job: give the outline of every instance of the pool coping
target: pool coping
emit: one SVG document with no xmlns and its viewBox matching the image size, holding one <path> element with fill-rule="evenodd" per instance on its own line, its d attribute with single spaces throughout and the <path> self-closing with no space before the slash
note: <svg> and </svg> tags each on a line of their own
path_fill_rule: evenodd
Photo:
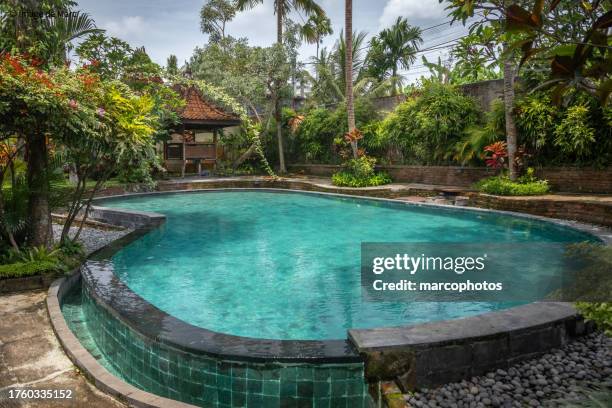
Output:
<svg viewBox="0 0 612 408">
<path fill-rule="evenodd" d="M 364 361 L 366 354 L 373 351 L 433 344 L 445 344 L 467 339 L 480 338 L 473 336 L 458 336 L 459 331 L 449 329 L 446 335 L 438 331 L 440 327 L 452 327 L 453 323 L 462 326 L 474 324 L 484 337 L 489 337 L 500 331 L 504 332 L 521 331 L 537 328 L 552 322 L 561 322 L 577 318 L 577 313 L 571 304 L 555 302 L 536 302 L 527 305 L 465 318 L 406 326 L 372 329 L 348 330 L 346 341 L 339 341 L 354 346 L 346 361 Z M 62 345 L 73 362 L 90 376 L 96 386 L 137 406 L 150 407 L 164 406 L 179 407 L 192 407 L 187 404 L 157 396 L 138 389 L 113 376 L 87 352 L 67 326 L 60 309 L 61 298 L 81 275 L 78 271 L 73 277 L 57 279 L 50 287 L 47 300 L 47 306 L 54 330 Z M 511 215 L 516 217 L 541 221 L 567 227 L 593 235 L 608 245 L 612 244 L 612 233 L 609 228 L 572 221 L 563 220 L 516 212 L 430 203 L 417 203 L 385 198 L 360 196 L 336 193 L 306 191 L 268 187 L 261 188 L 252 187 L 248 188 L 210 188 L 127 194 L 99 198 L 95 201 L 126 197 L 220 191 L 271 191 L 349 197 L 367 200 L 393 202 L 405 205 L 421 207 L 446 208 L 456 211 L 481 212 Z M 164 222 L 165 217 L 161 214 L 112 209 L 95 205 L 93 209 L 99 215 L 113 213 L 128 217 L 136 213 L 144 222 L 133 224 L 136 230 L 94 253 L 93 258 L 102 257 L 146 233 Z M 300 357 L 289 361 L 318 363 L 327 362 L 341 362 L 332 355 L 323 356 L 319 354 L 310 358 Z M 501 317 L 510 312 L 516 313 L 515 318 L 503 325 L 487 325 L 486 320 L 497 316 Z M 221 352 L 220 356 L 244 360 L 243 353 L 237 355 Z M 260 355 L 254 359 L 272 360 L 276 355 Z M 228 335 L 221 335 L 233 337 L 237 341 L 243 341 L 244 337 Z M 370 334 L 374 334 L 380 341 L 371 342 Z M 223 339 L 218 336 L 208 336 L 211 341 Z M 211 334 L 215 332 L 197 327 Z M 282 344 L 288 340 L 275 340 Z M 419 336 L 419 330 L 427 335 Z M 215 356 L 216 350 L 209 350 Z M 184 325 L 188 324 L 174 318 Z"/>
<path fill-rule="evenodd" d="M 94 384 L 99 390 L 115 397 L 121 401 L 138 408 L 197 408 L 196 406 L 156 395 L 140 389 L 126 382 L 112 374 L 97 361 L 85 348 L 68 326 L 61 311 L 61 300 L 66 293 L 80 278 L 80 272 L 78 268 L 71 276 L 57 279 L 50 286 L 47 294 L 46 303 L 48 315 L 50 319 L 52 328 L 68 358 L 78 367 L 88 380 Z"/>
</svg>

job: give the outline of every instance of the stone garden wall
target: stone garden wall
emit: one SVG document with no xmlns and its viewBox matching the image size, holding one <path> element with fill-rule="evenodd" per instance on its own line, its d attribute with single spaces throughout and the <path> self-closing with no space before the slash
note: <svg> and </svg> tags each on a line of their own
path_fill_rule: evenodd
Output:
<svg viewBox="0 0 612 408">
<path fill-rule="evenodd" d="M 378 169 L 386 172 L 397 182 L 469 187 L 480 179 L 495 175 L 494 171 L 484 167 L 436 166 L 419 166 L 390 165 L 386 166 L 378 166 Z M 559 192 L 582 193 L 612 194 L 612 168 L 601 169 L 569 167 L 537 168 L 536 173 L 538 177 L 548 180 L 553 190 Z M 315 176 L 328 177 L 341 168 L 337 165 L 309 164 L 288 165 L 290 172 L 307 174 Z"/>
</svg>

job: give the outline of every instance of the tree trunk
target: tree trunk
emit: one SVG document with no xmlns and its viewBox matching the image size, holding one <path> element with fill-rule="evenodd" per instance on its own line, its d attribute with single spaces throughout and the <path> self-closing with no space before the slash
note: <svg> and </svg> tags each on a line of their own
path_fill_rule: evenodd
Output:
<svg viewBox="0 0 612 408">
<path fill-rule="evenodd" d="M 352 50 L 353 46 L 352 41 L 352 0 L 345 0 L 345 65 L 346 99 L 348 122 L 348 129 L 350 134 L 355 128 L 355 119 L 353 97 L 353 74 L 352 70 L 353 66 Z M 352 141 L 351 146 L 353 157 L 357 159 L 357 141 Z"/>
<path fill-rule="evenodd" d="M 232 164 L 232 168 L 235 170 L 255 152 L 257 146 L 256 143 L 253 143 L 236 161 Z"/>
<path fill-rule="evenodd" d="M 516 163 L 517 141 L 517 131 L 514 119 L 513 111 L 514 107 L 514 65 L 511 58 L 507 57 L 504 61 L 503 65 L 504 83 L 504 95 L 505 115 L 508 159 L 509 176 L 511 180 L 515 180 L 517 178 L 518 174 Z"/>
<path fill-rule="evenodd" d="M 392 96 L 397 96 L 397 67 L 394 66 L 392 70 Z"/>
<path fill-rule="evenodd" d="M 51 218 L 49 204 L 49 187 L 47 173 L 48 164 L 46 138 L 43 134 L 36 134 L 27 138 L 28 159 L 27 162 L 27 173 L 29 193 L 28 200 L 28 226 L 27 241 L 30 246 L 50 246 L 52 237 L 51 232 Z"/>
<path fill-rule="evenodd" d="M 286 173 L 286 170 L 282 134 L 282 126 L 281 119 L 282 121 L 280 94 L 281 85 L 279 81 L 275 85 L 274 99 L 275 97 L 275 114 L 277 138 L 279 154 L 279 173 L 282 174 Z M 283 15 L 284 13 L 282 1 L 277 1 L 277 43 L 282 47 L 283 21 Z"/>
</svg>

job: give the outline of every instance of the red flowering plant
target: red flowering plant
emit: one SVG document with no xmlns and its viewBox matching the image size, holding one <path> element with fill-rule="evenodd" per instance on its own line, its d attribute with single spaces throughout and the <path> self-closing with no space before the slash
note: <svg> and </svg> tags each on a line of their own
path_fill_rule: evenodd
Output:
<svg viewBox="0 0 612 408">
<path fill-rule="evenodd" d="M 506 142 L 499 141 L 484 147 L 483 157 L 487 166 L 494 169 L 503 169 L 506 165 L 508 155 Z M 523 169 L 527 160 L 530 156 L 527 152 L 524 146 L 519 146 L 516 151 L 514 161 L 518 169 Z"/>
<path fill-rule="evenodd" d="M 45 155 L 61 154 L 70 170 L 77 175 L 77 184 L 71 197 L 62 240 L 66 240 L 68 231 L 78 213 L 89 206 L 94 193 L 122 163 L 134 161 L 143 156 L 154 154 L 153 132 L 157 122 L 151 113 L 153 103 L 150 97 L 134 95 L 126 85 L 116 81 L 102 81 L 97 74 L 86 68 L 73 71 L 63 67 L 44 72 L 21 56 L 0 54 L 0 139 L 17 136 L 25 141 L 26 146 L 42 141 Z M 87 183 L 95 174 L 97 183 L 93 189 L 86 188 Z M 53 144 L 53 152 L 47 147 Z"/>
<path fill-rule="evenodd" d="M 485 160 L 485 164 L 489 167 L 495 169 L 499 169 L 503 168 L 506 164 L 506 160 L 508 155 L 507 151 L 507 147 L 506 143 L 502 141 L 499 141 L 485 147 L 483 155 Z"/>
</svg>

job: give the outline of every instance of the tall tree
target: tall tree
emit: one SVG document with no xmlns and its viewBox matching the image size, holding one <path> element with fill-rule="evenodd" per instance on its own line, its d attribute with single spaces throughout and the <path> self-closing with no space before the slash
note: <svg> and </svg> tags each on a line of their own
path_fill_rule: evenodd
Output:
<svg viewBox="0 0 612 408">
<path fill-rule="evenodd" d="M 167 59 L 166 68 L 167 72 L 171 75 L 177 75 L 178 73 L 178 66 L 177 59 L 176 55 L 171 54 Z"/>
<path fill-rule="evenodd" d="M 333 30 L 331 24 L 331 20 L 327 16 L 323 15 L 313 14 L 308 19 L 301 29 L 302 38 L 307 42 L 311 44 L 316 44 L 316 58 L 319 59 L 319 48 L 323 37 L 333 34 Z"/>
<path fill-rule="evenodd" d="M 499 57 L 501 54 L 501 47 L 496 41 L 497 34 L 492 27 L 485 27 L 478 33 L 472 33 L 460 39 L 450 52 L 454 64 L 452 72 L 452 83 L 467 83 L 501 78 L 502 73 L 499 65 Z"/>
<path fill-rule="evenodd" d="M 355 120 L 354 104 L 353 85 L 353 59 L 352 14 L 352 0 L 345 0 L 345 68 L 346 100 L 348 123 L 348 133 L 350 135 L 350 141 L 353 157 L 357 159 L 357 137 L 353 137 L 356 129 Z"/>
<path fill-rule="evenodd" d="M 399 69 L 407 69 L 415 60 L 419 45 L 423 42 L 419 28 L 410 26 L 405 18 L 398 17 L 394 24 L 390 27 L 383 30 L 375 37 L 371 41 L 370 62 L 383 76 L 390 72 L 392 83 L 392 94 L 397 96 L 398 90 L 398 86 L 402 84 L 402 79 L 399 73 Z"/>
<path fill-rule="evenodd" d="M 0 3 L 0 49 L 14 54 L 25 54 L 42 69 L 65 64 L 66 52 L 69 47 L 67 43 L 96 31 L 91 20 L 84 14 L 77 14 L 71 9 L 77 4 L 69 0 L 40 0 L 31 2 L 13 0 Z M 28 204 L 28 227 L 27 236 L 28 244 L 34 246 L 49 246 L 52 240 L 49 200 L 48 160 L 47 139 L 44 128 L 47 124 L 41 124 L 30 129 L 27 134 L 20 135 L 25 140 L 27 156 Z"/>
<path fill-rule="evenodd" d="M 223 41 L 226 37 L 225 31 L 227 23 L 234 18 L 237 10 L 235 1 L 223 0 L 208 0 L 203 6 L 200 12 L 200 23 L 202 32 L 209 35 L 211 41 L 216 42 Z"/>
<path fill-rule="evenodd" d="M 274 0 L 274 10 L 277 21 L 277 45 L 282 48 L 283 42 L 283 23 L 288 14 L 294 9 L 303 12 L 308 16 L 315 15 L 325 15 L 323 10 L 314 0 Z M 286 173 L 282 133 L 282 122 L 281 99 L 280 90 L 283 84 L 277 81 L 274 87 L 273 97 L 275 105 L 275 113 L 276 129 L 279 153 L 279 173 Z M 241 11 L 252 8 L 259 4 L 263 3 L 263 0 L 237 0 L 237 9 Z"/>
<path fill-rule="evenodd" d="M 517 131 L 514 114 L 514 81 L 516 73 L 516 56 L 508 49 L 509 35 L 506 29 L 506 7 L 513 3 L 519 2 L 519 0 L 474 0 L 467 2 L 463 0 L 438 0 L 449 3 L 447 7 L 453 20 L 466 24 L 467 20 L 471 19 L 470 31 L 479 34 L 489 26 L 493 31 L 492 40 L 501 45 L 502 51 L 500 55 L 503 75 L 503 91 L 505 110 L 506 134 L 508 154 L 509 177 L 514 181 L 518 176 L 518 171 L 516 158 L 517 148 Z"/>
</svg>

